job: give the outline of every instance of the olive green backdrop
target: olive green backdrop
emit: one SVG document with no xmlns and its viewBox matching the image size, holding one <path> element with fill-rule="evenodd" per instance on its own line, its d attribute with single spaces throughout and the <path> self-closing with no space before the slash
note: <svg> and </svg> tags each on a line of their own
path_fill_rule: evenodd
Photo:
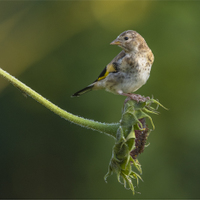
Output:
<svg viewBox="0 0 200 200">
<path fill-rule="evenodd" d="M 103 179 L 111 156 L 114 140 L 106 135 L 79 127 L 64 120 L 48 110 L 32 99 L 24 97 L 20 91 L 0 77 L 0 198 L 196 198 L 200 197 L 199 185 L 200 181 L 199 167 L 200 163 L 200 88 L 200 22 L 200 2 L 194 1 L 93 1 L 29 1 L 0 1 L 0 67 L 4 69 L 57 105 L 72 113 L 102 122 L 118 122 L 121 117 L 121 109 L 125 98 L 102 91 L 91 92 L 78 98 L 70 98 L 73 93 L 94 81 L 105 66 L 109 62 L 122 50 L 118 47 L 109 45 L 121 32 L 131 29 L 140 33 L 145 39 L 155 55 L 155 61 L 151 72 L 151 76 L 146 85 L 136 92 L 146 96 L 153 96 L 169 109 L 169 111 L 160 108 L 161 115 L 152 117 L 157 128 L 149 137 L 150 144 L 138 158 L 142 165 L 144 182 L 140 182 L 136 190 L 141 193 L 134 196 L 118 183 L 115 175 L 109 178 L 106 184 Z"/>
</svg>

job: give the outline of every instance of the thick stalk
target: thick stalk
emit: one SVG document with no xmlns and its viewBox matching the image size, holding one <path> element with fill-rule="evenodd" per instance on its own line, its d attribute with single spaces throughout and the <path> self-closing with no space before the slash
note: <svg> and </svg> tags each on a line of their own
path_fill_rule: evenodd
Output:
<svg viewBox="0 0 200 200">
<path fill-rule="evenodd" d="M 60 108 L 51 102 L 49 101 L 26 85 L 11 75 L 2 69 L 0 67 L 0 75 L 2 76 L 10 82 L 16 87 L 20 89 L 20 90 L 28 95 L 47 108 L 52 111 L 56 114 L 65 119 L 71 122 L 81 126 L 104 133 L 115 138 L 116 132 L 119 126 L 119 123 L 114 123 L 110 124 L 98 122 L 80 117 L 72 114 Z"/>
</svg>

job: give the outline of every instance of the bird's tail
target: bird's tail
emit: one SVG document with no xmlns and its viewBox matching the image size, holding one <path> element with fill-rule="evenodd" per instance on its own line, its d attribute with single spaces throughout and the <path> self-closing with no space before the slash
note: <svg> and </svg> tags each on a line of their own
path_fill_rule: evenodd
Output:
<svg viewBox="0 0 200 200">
<path fill-rule="evenodd" d="M 88 92 L 91 91 L 94 86 L 94 84 L 92 84 L 90 85 L 75 93 L 70 97 L 78 97 L 83 94 Z"/>
</svg>

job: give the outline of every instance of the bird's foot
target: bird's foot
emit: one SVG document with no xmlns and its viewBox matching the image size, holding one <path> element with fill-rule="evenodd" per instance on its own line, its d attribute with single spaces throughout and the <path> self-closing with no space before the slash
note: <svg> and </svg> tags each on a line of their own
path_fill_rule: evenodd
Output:
<svg viewBox="0 0 200 200">
<path fill-rule="evenodd" d="M 128 96 L 128 97 L 125 101 L 125 103 L 130 100 L 134 100 L 138 102 L 137 103 L 141 102 L 145 102 L 151 99 L 149 98 L 151 97 L 145 97 L 138 94 L 135 94 L 129 93 L 124 96 Z"/>
</svg>

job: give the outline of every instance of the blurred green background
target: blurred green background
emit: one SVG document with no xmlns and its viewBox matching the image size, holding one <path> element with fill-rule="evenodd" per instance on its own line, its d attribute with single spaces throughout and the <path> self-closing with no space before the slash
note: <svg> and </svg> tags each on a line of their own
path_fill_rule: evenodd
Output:
<svg viewBox="0 0 200 200">
<path fill-rule="evenodd" d="M 110 159 L 114 140 L 100 133 L 85 129 L 65 121 L 30 98 L 26 98 L 14 87 L 0 76 L 0 198 L 196 198 L 200 197 L 199 187 L 200 183 L 199 167 L 200 163 L 200 129 L 198 125 L 200 118 L 200 76 L 200 36 L 200 2 L 196 1 L 92 1 L 29 1 L 0 1 L 0 67 L 7 71 L 57 105 L 72 113 L 102 122 L 118 122 L 121 117 L 121 109 L 125 98 L 102 91 L 91 92 L 78 98 L 70 98 L 73 93 L 94 81 L 105 66 L 109 62 L 122 50 L 118 47 L 109 45 L 120 33 L 126 30 L 135 30 L 143 36 L 155 55 L 155 61 L 151 72 L 151 76 L 146 85 L 137 92 L 146 96 L 154 95 L 169 111 L 160 108 L 161 115 L 152 117 L 157 128 L 149 137 L 150 146 L 139 157 L 143 172 L 142 176 L 143 180 L 135 190 L 142 193 L 133 197 L 131 192 L 124 189 L 122 185 L 118 183 L 115 175 L 109 177 L 107 185 L 103 180 Z"/>
</svg>

